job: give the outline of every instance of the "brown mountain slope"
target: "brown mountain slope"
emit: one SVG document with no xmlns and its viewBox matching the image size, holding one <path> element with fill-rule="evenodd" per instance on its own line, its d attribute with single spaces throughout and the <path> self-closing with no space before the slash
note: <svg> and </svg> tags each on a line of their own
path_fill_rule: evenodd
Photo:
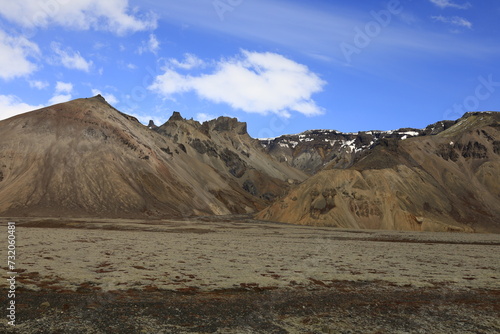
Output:
<svg viewBox="0 0 500 334">
<path fill-rule="evenodd" d="M 135 118 L 121 113 L 112 107 L 100 96 L 87 99 L 80 99 L 30 112 L 0 122 L 0 216 L 86 216 L 109 217 L 177 216 L 252 212 L 265 206 L 269 202 L 244 190 L 232 176 L 205 163 L 195 155 L 193 149 L 180 146 L 170 138 L 160 134 L 139 123 Z M 280 195 L 287 178 L 301 177 L 301 173 L 285 166 L 281 171 L 278 189 L 274 195 Z M 261 177 L 272 183 L 277 179 L 264 173 Z M 275 160 L 269 159 L 266 163 L 280 165 Z"/>
<path fill-rule="evenodd" d="M 453 126 L 434 136 L 415 137 L 404 140 L 389 139 L 383 140 L 350 168 L 345 170 L 334 169 L 321 171 L 294 189 L 284 198 L 257 214 L 260 219 L 311 225 L 382 229 L 410 230 L 500 232 L 500 140 L 500 113 L 468 113 Z"/>
<path fill-rule="evenodd" d="M 201 124 L 196 121 L 183 119 L 179 113 L 175 112 L 171 118 L 163 125 L 154 130 L 169 138 L 177 145 L 183 149 L 189 151 L 189 155 L 206 164 L 213 167 L 226 177 L 234 181 L 242 188 L 254 196 L 267 201 L 272 200 L 278 196 L 284 195 L 284 190 L 288 188 L 289 184 L 306 180 L 307 175 L 283 163 L 278 163 L 265 152 L 258 140 L 250 138 L 246 129 L 246 123 L 238 122 L 236 118 L 222 117 Z"/>
</svg>

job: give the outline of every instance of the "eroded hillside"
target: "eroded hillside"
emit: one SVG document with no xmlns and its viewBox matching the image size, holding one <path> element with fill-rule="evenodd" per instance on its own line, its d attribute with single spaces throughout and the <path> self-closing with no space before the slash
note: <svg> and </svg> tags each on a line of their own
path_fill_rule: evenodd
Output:
<svg viewBox="0 0 500 334">
<path fill-rule="evenodd" d="M 215 138 L 223 132 L 203 132 L 199 123 L 194 124 L 191 132 L 184 133 L 189 142 L 170 136 L 169 132 L 155 131 L 141 124 L 134 118 L 117 111 L 100 96 L 87 99 L 80 99 L 52 106 L 14 117 L 0 122 L 0 214 L 8 216 L 46 216 L 139 217 L 180 216 L 240 213 L 249 213 L 263 208 L 270 203 L 270 199 L 281 195 L 290 184 L 289 180 L 304 180 L 304 174 L 272 159 L 265 160 L 264 153 L 251 149 L 256 144 L 244 133 L 222 139 Z M 159 129 L 161 130 L 174 126 L 188 130 L 190 123 L 183 120 L 173 120 Z M 207 135 L 220 144 L 213 155 L 202 148 L 208 142 Z M 216 124 L 224 125 L 224 119 Z M 227 145 L 233 139 L 233 145 Z M 183 135 L 180 129 L 177 134 Z"/>
<path fill-rule="evenodd" d="M 257 216 L 262 219 L 311 225 L 363 228 L 410 230 L 500 232 L 500 140 L 500 113 L 468 113 L 449 128 L 435 135 L 410 138 L 405 140 L 387 139 L 381 141 L 348 169 L 331 169 L 321 171 L 290 192 L 288 196 L 276 202 Z"/>
</svg>

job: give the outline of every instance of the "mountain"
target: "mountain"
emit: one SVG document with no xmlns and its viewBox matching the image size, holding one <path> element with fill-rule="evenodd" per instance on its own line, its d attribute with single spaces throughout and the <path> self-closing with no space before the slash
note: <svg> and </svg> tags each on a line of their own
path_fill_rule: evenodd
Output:
<svg viewBox="0 0 500 334">
<path fill-rule="evenodd" d="M 250 138 L 246 132 L 246 124 L 227 118 L 221 118 L 204 124 L 184 119 L 177 112 L 162 126 L 144 126 L 133 117 L 119 112 L 98 95 L 92 98 L 75 100 L 19 115 L 0 122 L 0 216 L 32 216 L 51 217 L 58 216 L 95 217 L 171 217 L 254 212 L 263 208 L 275 197 L 283 195 L 291 184 L 300 182 L 307 178 L 305 174 L 275 160 L 264 153 L 257 140 Z"/>
<path fill-rule="evenodd" d="M 284 135 L 276 138 L 264 139 L 260 139 L 261 145 L 265 148 L 266 152 L 273 156 L 277 159 L 303 171 L 310 175 L 314 174 L 328 165 L 328 168 L 339 168 L 344 169 L 353 165 L 358 158 L 364 155 L 364 153 L 370 150 L 382 140 L 389 139 L 399 139 L 403 140 L 412 137 L 418 136 L 435 135 L 455 124 L 455 121 L 441 121 L 430 125 L 424 129 L 404 128 L 398 130 L 388 131 L 364 131 L 353 133 L 344 133 L 333 130 L 310 130 L 294 135 Z"/>
<path fill-rule="evenodd" d="M 287 196 L 277 201 L 257 215 L 259 219 L 319 226 L 332 226 L 348 228 L 448 231 L 500 232 L 500 117 L 499 112 L 468 113 L 452 124 L 449 122 L 425 135 L 420 135 L 407 138 L 382 138 L 360 154 L 347 169 L 325 168 L 289 192 Z"/>
<path fill-rule="evenodd" d="M 183 119 L 179 112 L 175 112 L 166 123 L 154 130 L 160 134 L 167 137 L 183 150 L 190 149 L 190 156 L 212 167 L 227 179 L 238 184 L 238 186 L 250 194 L 266 201 L 272 201 L 278 196 L 283 195 L 290 185 L 304 180 L 308 177 L 302 172 L 278 162 L 265 153 L 258 141 L 248 136 L 246 123 L 240 122 L 235 118 L 222 117 L 202 123 L 196 121 Z"/>
<path fill-rule="evenodd" d="M 245 124 L 234 118 L 222 117 L 203 123 L 185 119 L 175 111 L 166 123 L 158 126 L 151 122 L 146 127 L 133 117 L 120 112 L 99 96 L 75 100 L 26 113 L 0 122 L 0 216 L 65 217 L 176 217 L 252 213 L 259 219 L 311 225 L 379 229 L 486 232 L 500 232 L 500 112 L 466 113 L 460 120 L 439 122 L 422 129 L 403 129 L 392 131 L 371 131 L 346 134 L 331 130 L 314 130 L 267 140 L 255 140 L 248 135 Z"/>
</svg>

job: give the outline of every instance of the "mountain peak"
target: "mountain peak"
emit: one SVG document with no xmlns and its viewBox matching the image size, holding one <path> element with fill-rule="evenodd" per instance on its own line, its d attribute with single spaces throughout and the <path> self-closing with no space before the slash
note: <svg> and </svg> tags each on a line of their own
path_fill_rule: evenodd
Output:
<svg viewBox="0 0 500 334">
<path fill-rule="evenodd" d="M 154 122 L 153 120 L 150 120 L 148 124 L 148 128 L 153 129 L 157 129 L 158 127 Z"/>
<path fill-rule="evenodd" d="M 168 121 L 170 122 L 171 121 L 181 121 L 186 120 L 181 116 L 180 112 L 174 111 L 173 111 L 172 115 L 169 119 Z"/>
<path fill-rule="evenodd" d="M 96 96 L 89 98 L 91 99 L 102 103 L 106 103 L 106 104 L 108 103 L 104 97 L 100 94 L 97 94 Z"/>
</svg>

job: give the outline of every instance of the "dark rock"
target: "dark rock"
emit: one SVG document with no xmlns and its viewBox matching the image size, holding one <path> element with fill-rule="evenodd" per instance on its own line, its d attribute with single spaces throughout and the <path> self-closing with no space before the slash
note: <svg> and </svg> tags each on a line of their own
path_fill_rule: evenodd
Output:
<svg viewBox="0 0 500 334">
<path fill-rule="evenodd" d="M 225 148 L 220 156 L 220 157 L 225 163 L 227 168 L 228 166 L 229 168 L 229 172 L 234 176 L 238 178 L 242 177 L 246 171 L 246 165 L 244 161 L 234 152 L 226 148 Z"/>
<path fill-rule="evenodd" d="M 500 156 L 500 141 L 494 141 L 493 144 L 493 149 L 495 154 L 499 154 Z"/>
<path fill-rule="evenodd" d="M 174 155 L 173 154 L 170 149 L 169 147 L 165 148 L 161 148 L 162 151 L 170 155 Z"/>
<path fill-rule="evenodd" d="M 260 196 L 260 197 L 265 200 L 269 202 L 273 202 L 276 198 L 277 196 L 275 194 L 268 192 L 265 193 Z"/>
<path fill-rule="evenodd" d="M 456 121 L 452 121 L 446 120 L 444 121 L 440 121 L 433 124 L 427 126 L 423 131 L 423 135 L 435 135 L 440 133 L 449 128 L 455 124 L 456 124 Z"/>
<path fill-rule="evenodd" d="M 487 148 L 483 145 L 477 142 L 469 142 L 467 145 L 457 144 L 458 149 L 462 151 L 462 155 L 464 158 L 468 158 L 481 159 L 487 158 Z"/>
<path fill-rule="evenodd" d="M 455 162 L 458 160 L 459 156 L 459 155 L 454 148 L 453 145 L 442 145 L 438 148 L 437 155 L 439 156 L 446 160 L 450 160 Z"/>
<path fill-rule="evenodd" d="M 174 111 L 172 115 L 169 119 L 168 121 L 170 122 L 171 121 L 181 121 L 185 120 L 181 115 L 179 112 L 175 111 Z"/>
<path fill-rule="evenodd" d="M 218 157 L 219 155 L 216 149 L 210 142 L 206 141 L 201 141 L 200 139 L 196 138 L 189 143 L 198 153 L 203 154 L 207 154 L 210 156 L 214 157 Z"/>
<path fill-rule="evenodd" d="M 150 120 L 148 124 L 148 128 L 152 129 L 154 130 L 158 128 L 158 126 L 156 126 L 153 120 Z"/>
<path fill-rule="evenodd" d="M 257 189 L 254 183 L 250 180 L 246 180 L 243 184 L 243 189 L 251 194 L 251 195 L 256 196 L 258 192 L 257 193 Z"/>
</svg>

